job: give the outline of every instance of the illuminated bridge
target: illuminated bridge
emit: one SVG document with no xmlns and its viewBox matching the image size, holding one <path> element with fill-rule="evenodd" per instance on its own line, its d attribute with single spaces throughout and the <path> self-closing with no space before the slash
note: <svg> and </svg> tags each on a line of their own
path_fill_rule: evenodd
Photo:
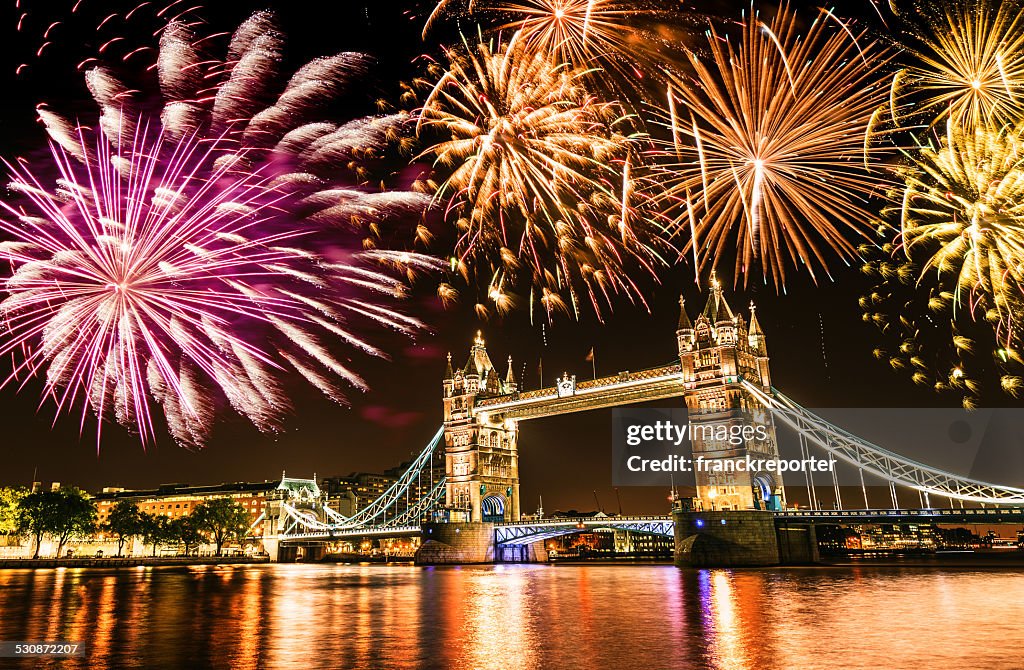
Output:
<svg viewBox="0 0 1024 670">
<path fill-rule="evenodd" d="M 791 528 L 803 524 L 831 522 L 1015 522 L 1021 517 L 1024 489 L 974 480 L 901 456 L 898 450 L 871 443 L 805 409 L 771 385 L 766 339 L 751 305 L 749 320 L 731 309 L 716 282 L 703 312 L 692 321 L 683 304 L 677 331 L 678 359 L 664 366 L 580 382 L 566 373 L 550 388 L 520 391 L 510 358 L 506 375 L 494 367 L 480 335 L 475 338 L 465 366 L 453 369 L 450 356 L 443 382 L 444 423 L 407 469 L 385 493 L 354 515 L 344 516 L 329 506 L 313 481 L 301 486 L 283 482 L 281 496 L 267 507 L 264 544 L 274 550 L 279 544 L 319 542 L 343 539 L 422 535 L 425 550 L 433 539 L 439 562 L 491 560 L 502 547 L 526 547 L 556 536 L 597 528 L 676 536 L 678 553 L 682 536 L 689 542 L 711 529 L 706 520 L 720 533 L 755 523 Z M 831 459 L 858 473 L 864 499 L 843 502 L 835 469 L 824 483 L 805 473 L 810 510 L 792 510 L 777 472 L 732 473 L 741 479 L 717 480 L 709 473 L 697 473 L 696 498 L 688 508 L 680 504 L 672 517 L 612 517 L 568 519 L 525 518 L 519 502 L 519 423 L 548 416 L 629 405 L 663 398 L 682 398 L 693 424 L 732 425 L 754 422 L 768 438 L 731 448 L 697 439 L 692 442 L 693 455 L 707 459 L 780 458 L 775 427 L 784 425 L 796 434 L 802 458 L 814 455 Z M 866 478 L 887 484 L 892 502 L 890 510 L 870 510 Z M 897 488 L 914 490 L 920 508 L 910 510 L 900 504 Z M 831 488 L 834 510 L 822 510 L 815 491 Z M 459 551 L 455 545 L 480 546 L 480 551 Z M 675 531 L 682 519 L 688 528 Z"/>
</svg>

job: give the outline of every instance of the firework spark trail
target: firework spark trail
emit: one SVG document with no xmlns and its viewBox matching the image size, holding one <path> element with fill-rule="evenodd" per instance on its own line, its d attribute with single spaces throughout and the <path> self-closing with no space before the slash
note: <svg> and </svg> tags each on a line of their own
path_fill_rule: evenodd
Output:
<svg viewBox="0 0 1024 670">
<path fill-rule="evenodd" d="M 755 14 L 743 22 L 738 43 L 713 28 L 707 34 L 708 57 L 690 53 L 695 76 L 669 87 L 670 103 L 663 117 L 673 139 L 666 148 L 661 178 L 667 200 L 677 211 L 677 229 L 694 231 L 688 243 L 698 249 L 701 267 L 718 265 L 735 238 L 737 280 L 748 281 L 758 260 L 765 279 L 783 289 L 789 266 L 805 267 L 815 279 L 819 268 L 827 273 L 833 256 L 849 261 L 857 250 L 854 238 L 865 235 L 870 218 L 865 199 L 886 186 L 884 174 L 865 172 L 865 139 L 876 110 L 883 106 L 888 92 L 880 76 L 889 56 L 883 50 L 851 31 L 824 10 L 801 36 L 797 14 L 784 6 L 767 22 Z"/>
<path fill-rule="evenodd" d="M 959 0 L 939 5 L 919 5 L 905 16 L 909 41 L 900 46 L 908 51 L 913 63 L 892 77 L 892 116 L 939 125 L 947 119 L 969 131 L 973 127 L 1015 125 L 1024 117 L 1024 15 L 1020 3 L 1010 0 L 995 3 L 988 0 Z"/>
<path fill-rule="evenodd" d="M 946 133 L 930 144 L 908 152 L 906 164 L 899 170 L 905 185 L 893 196 L 894 204 L 886 213 L 893 224 L 880 227 L 880 234 L 891 237 L 883 244 L 884 257 L 869 255 L 863 271 L 877 283 L 861 301 L 865 321 L 875 323 L 891 346 L 876 348 L 876 356 L 909 373 L 915 382 L 960 394 L 966 407 L 976 406 L 991 387 L 1018 399 L 1024 390 L 1020 316 L 1024 301 L 1024 128 L 963 128 L 951 117 L 946 118 Z"/>
<path fill-rule="evenodd" d="M 651 0 L 636 2 L 632 0 L 477 0 L 473 2 L 452 3 L 446 0 L 435 6 L 424 29 L 424 37 L 434 23 L 445 14 L 456 16 L 473 15 L 490 35 L 520 32 L 525 48 L 558 64 L 566 64 L 584 71 L 591 88 L 612 91 L 617 96 L 627 96 L 636 102 L 666 81 L 665 71 L 673 68 L 679 53 L 678 45 L 690 37 L 691 14 L 678 5 Z"/>
<path fill-rule="evenodd" d="M 155 440 L 154 405 L 159 405 L 173 438 L 184 446 L 202 447 L 224 402 L 263 431 L 278 431 L 291 405 L 285 385 L 291 370 L 336 402 L 345 403 L 344 385 L 364 390 L 367 385 L 333 343 L 342 342 L 364 354 L 387 357 L 362 334 L 370 324 L 411 336 L 423 327 L 417 320 L 393 312 L 390 303 L 404 292 L 403 280 L 437 268 L 441 263 L 418 254 L 377 249 L 360 250 L 344 233 L 423 212 L 430 196 L 408 191 L 383 192 L 366 188 L 362 179 L 373 176 L 374 162 L 393 145 L 405 115 L 370 117 L 339 124 L 323 122 L 321 106 L 363 76 L 370 62 L 364 54 L 344 53 L 310 62 L 277 87 L 283 38 L 272 15 L 261 11 L 234 32 L 224 60 L 211 55 L 208 37 L 196 37 L 194 26 L 172 20 L 161 33 L 155 64 L 164 106 L 156 113 L 112 70 L 100 65 L 85 75 L 101 114 L 96 134 L 47 109 L 39 110 L 51 141 L 55 189 L 21 165 L 8 164 L 14 199 L 0 204 L 6 214 L 0 226 L 12 240 L 0 244 L 0 257 L 11 265 L 0 313 L 6 336 L 0 353 L 24 356 L 5 384 L 43 375 L 45 394 L 62 413 L 81 407 L 83 429 L 89 412 L 137 431 L 145 445 Z"/>
<path fill-rule="evenodd" d="M 644 301 L 625 266 L 633 262 L 649 275 L 660 261 L 647 214 L 638 210 L 626 164 L 634 150 L 618 105 L 598 101 L 580 85 L 580 71 L 557 65 L 527 49 L 518 33 L 510 42 L 493 47 L 485 42 L 466 46 L 466 51 L 448 50 L 449 66 L 439 73 L 419 113 L 418 128 L 422 135 L 442 138 L 426 150 L 444 177 L 437 187 L 437 199 L 446 200 L 448 218 L 454 219 L 459 234 L 454 261 L 462 273 L 491 281 L 487 292 L 501 312 L 515 302 L 506 293 L 509 286 L 529 286 L 532 301 L 536 292 L 547 312 L 568 311 L 567 297 L 575 308 L 581 291 L 597 315 L 615 293 Z"/>
<path fill-rule="evenodd" d="M 900 244 L 908 259 L 920 260 L 920 282 L 930 274 L 951 276 L 954 289 L 954 305 L 982 305 L 996 310 L 1007 332 L 1014 332 L 1015 311 L 1024 290 L 1024 137 L 1022 128 L 1013 129 L 964 131 L 956 129 L 951 119 L 947 123 L 947 132 L 938 148 L 923 147 L 917 160 L 903 171 L 905 185 L 900 212 Z"/>
</svg>

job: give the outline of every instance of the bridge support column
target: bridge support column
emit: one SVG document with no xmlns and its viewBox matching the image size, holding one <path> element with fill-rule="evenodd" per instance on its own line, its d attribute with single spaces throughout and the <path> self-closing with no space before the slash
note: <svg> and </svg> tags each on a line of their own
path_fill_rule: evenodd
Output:
<svg viewBox="0 0 1024 670">
<path fill-rule="evenodd" d="M 548 552 L 543 540 L 538 541 L 527 545 L 499 545 L 496 549 L 496 561 L 506 563 L 545 563 L 548 559 Z"/>
<path fill-rule="evenodd" d="M 415 563 L 419 565 L 451 565 L 481 563 L 490 563 L 495 561 L 494 523 L 464 522 L 462 523 L 423 523 L 423 542 L 415 555 Z"/>
<path fill-rule="evenodd" d="M 815 525 L 811 524 L 791 525 L 784 521 L 776 520 L 776 528 L 779 551 L 779 557 L 781 565 L 806 565 L 820 562 L 820 557 Z"/>
<path fill-rule="evenodd" d="M 271 537 L 265 536 L 262 541 L 264 551 L 268 554 L 270 562 L 279 562 L 279 558 L 280 540 L 276 537 Z"/>
<path fill-rule="evenodd" d="M 701 512 L 678 511 L 673 514 L 675 525 L 675 561 L 677 565 L 688 567 L 729 567 L 778 565 L 780 561 L 773 513 L 766 511 L 723 511 Z"/>
</svg>

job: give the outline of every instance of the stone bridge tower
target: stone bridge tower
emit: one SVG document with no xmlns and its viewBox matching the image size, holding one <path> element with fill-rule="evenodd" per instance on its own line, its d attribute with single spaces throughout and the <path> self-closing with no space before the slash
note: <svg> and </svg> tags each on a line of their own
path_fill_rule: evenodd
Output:
<svg viewBox="0 0 1024 670">
<path fill-rule="evenodd" d="M 750 321 L 733 311 L 725 299 L 720 282 L 712 275 L 711 289 L 705 308 L 692 322 L 682 300 L 677 337 L 687 407 L 690 417 L 694 459 L 699 456 L 707 460 L 753 459 L 779 459 L 778 445 L 773 417 L 739 384 L 742 378 L 767 389 L 771 384 L 765 336 L 758 322 L 754 305 L 750 304 Z M 785 504 L 784 491 L 780 475 L 769 472 L 721 472 L 696 472 L 698 499 L 705 510 L 723 510 L 764 509 Z M 749 429 L 741 443 L 720 438 L 724 431 L 739 431 L 745 426 Z"/>
<path fill-rule="evenodd" d="M 507 373 L 503 376 L 493 366 L 479 331 L 462 369 L 453 370 L 450 353 L 443 385 L 444 393 L 444 435 L 446 450 L 445 470 L 447 479 L 445 500 L 450 522 L 512 521 L 520 518 L 517 429 L 515 420 L 492 422 L 486 413 L 475 408 L 479 399 L 516 393 L 517 385 L 509 357 Z"/>
</svg>

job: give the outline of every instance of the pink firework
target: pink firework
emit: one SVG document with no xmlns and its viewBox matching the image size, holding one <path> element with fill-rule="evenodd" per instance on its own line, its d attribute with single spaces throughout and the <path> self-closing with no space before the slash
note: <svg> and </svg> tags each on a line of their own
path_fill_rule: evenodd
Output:
<svg viewBox="0 0 1024 670">
<path fill-rule="evenodd" d="M 202 447 L 220 410 L 229 406 L 264 432 L 278 431 L 292 407 L 286 387 L 290 377 L 303 378 L 337 403 L 346 403 L 346 388 L 366 389 L 366 383 L 352 366 L 351 353 L 385 356 L 362 332 L 367 325 L 383 326 L 411 336 L 422 324 L 391 307 L 405 286 L 398 277 L 437 268 L 437 261 L 415 254 L 363 249 L 343 230 L 420 212 L 429 199 L 414 192 L 369 190 L 361 178 L 394 138 L 399 118 L 368 117 L 337 124 L 315 120 L 318 107 L 365 70 L 362 54 L 344 54 L 305 65 L 284 85 L 276 86 L 280 36 L 268 14 L 257 14 L 236 31 L 223 61 L 198 52 L 191 30 L 173 22 L 163 31 L 157 61 L 163 105 L 156 120 L 110 70 L 89 70 L 86 81 L 101 110 L 98 131 L 84 129 L 47 110 L 39 113 L 51 137 L 52 175 L 44 180 L 23 166 L 8 163 L 13 197 L 2 206 L 0 257 L 10 265 L 0 309 L 0 355 L 14 356 L 16 366 L 4 385 L 38 375 L 58 412 L 79 411 L 83 425 L 90 413 L 138 432 L 144 444 L 155 440 L 159 413 L 179 445 Z"/>
</svg>

